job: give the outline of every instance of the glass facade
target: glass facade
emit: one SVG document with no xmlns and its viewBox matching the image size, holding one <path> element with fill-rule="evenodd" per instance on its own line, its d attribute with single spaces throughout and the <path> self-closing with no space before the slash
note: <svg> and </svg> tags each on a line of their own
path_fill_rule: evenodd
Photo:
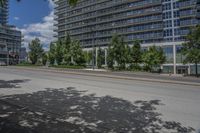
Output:
<svg viewBox="0 0 200 133">
<path fill-rule="evenodd" d="M 182 46 L 178 45 L 176 47 L 176 63 L 183 63 L 184 59 L 184 56 L 181 52 L 181 50 Z"/>
<path fill-rule="evenodd" d="M 196 74 L 196 66 L 195 65 L 191 65 L 190 68 L 191 74 Z M 200 73 L 200 65 L 198 65 L 198 73 Z"/>
<path fill-rule="evenodd" d="M 170 42 L 183 41 L 185 37 L 189 32 L 189 29 L 200 22 L 199 19 L 198 5 L 197 0 L 139 0 L 141 1 L 130 0 L 80 0 L 75 7 L 71 7 L 67 4 L 67 0 L 60 0 L 55 2 L 57 6 L 55 8 L 55 12 L 57 24 L 55 26 L 57 27 L 56 31 L 58 34 L 58 38 L 64 38 L 68 32 L 72 37 L 80 40 L 83 47 L 92 47 L 93 37 L 94 39 L 95 45 L 107 46 L 113 34 L 116 33 L 124 36 L 126 42 L 131 44 L 133 40 L 137 39 L 141 40 L 143 44 L 148 43 L 155 43 Z"/>
<path fill-rule="evenodd" d="M 56 2 L 57 5 L 55 13 L 57 17 L 56 20 L 58 22 L 56 25 L 57 29 L 56 31 L 58 34 L 58 38 L 62 38 L 68 33 L 73 37 L 80 40 L 83 47 L 92 47 L 93 37 L 96 45 L 107 46 L 113 34 L 116 33 L 120 34 L 124 36 L 126 42 L 131 43 L 133 39 L 138 39 L 143 41 L 143 43 L 156 42 L 161 42 L 163 37 L 162 9 L 162 0 L 143 0 L 139 1 L 131 0 L 133 1 L 123 0 L 80 0 L 76 7 L 71 7 L 67 4 L 67 0 L 60 0 Z"/>
<path fill-rule="evenodd" d="M 173 74 L 174 72 L 173 66 L 163 66 L 163 71 L 161 72 L 165 73 L 169 73 Z"/>
<path fill-rule="evenodd" d="M 6 4 L 2 7 L 0 7 L 0 62 L 4 62 L 7 63 L 7 59 L 6 59 L 9 55 L 9 58 L 16 62 L 17 59 L 19 59 L 19 55 L 21 44 L 21 32 L 17 30 L 15 26 L 12 26 L 7 24 L 8 10 L 8 0 L 6 0 L 5 3 Z M 9 62 L 12 63 L 14 62 Z"/>
<path fill-rule="evenodd" d="M 173 46 L 164 46 L 163 49 L 164 52 L 166 57 L 166 63 L 168 64 L 172 64 L 173 62 Z"/>
</svg>

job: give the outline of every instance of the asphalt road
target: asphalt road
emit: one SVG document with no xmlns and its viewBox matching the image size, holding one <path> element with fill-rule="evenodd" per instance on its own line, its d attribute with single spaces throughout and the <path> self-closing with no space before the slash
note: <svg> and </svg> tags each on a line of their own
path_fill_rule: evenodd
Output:
<svg viewBox="0 0 200 133">
<path fill-rule="evenodd" d="M 67 133 L 73 132 L 77 133 L 82 132 L 91 133 L 95 132 L 104 133 L 156 133 L 156 132 L 161 133 L 184 133 L 197 132 L 200 128 L 200 86 L 193 86 L 177 84 L 149 82 L 100 77 L 48 72 L 25 70 L 4 68 L 0 68 L 0 132 L 5 133 Z"/>
</svg>

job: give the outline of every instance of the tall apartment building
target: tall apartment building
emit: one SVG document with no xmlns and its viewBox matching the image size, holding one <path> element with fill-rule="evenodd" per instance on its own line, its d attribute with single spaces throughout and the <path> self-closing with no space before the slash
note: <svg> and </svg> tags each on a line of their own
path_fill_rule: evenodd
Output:
<svg viewBox="0 0 200 133">
<path fill-rule="evenodd" d="M 146 48 L 153 45 L 157 45 L 162 46 L 166 54 L 167 60 L 163 67 L 164 72 L 179 73 L 184 73 L 188 71 L 194 72 L 192 65 L 183 65 L 182 62 L 183 57 L 180 52 L 181 45 L 185 39 L 185 36 L 190 32 L 190 28 L 200 23 L 199 0 L 130 0 L 80 0 L 75 7 L 70 7 L 67 2 L 67 0 L 55 0 L 56 5 L 55 10 L 56 20 L 57 22 L 55 26 L 58 28 L 56 30 L 58 38 L 64 38 L 68 33 L 74 38 L 80 40 L 82 47 L 86 48 L 90 48 L 94 46 L 101 46 L 106 48 L 110 41 L 113 34 L 116 33 L 123 36 L 126 42 L 131 45 L 133 40 L 137 39 L 142 41 L 142 47 Z"/>
<path fill-rule="evenodd" d="M 3 63 L 8 64 L 8 63 L 12 64 L 16 64 L 18 62 L 19 58 L 20 49 L 21 45 L 21 32 L 17 30 L 15 26 L 12 26 L 7 24 L 8 20 L 8 0 L 6 0 L 5 3 L 6 4 L 2 7 L 0 7 L 0 60 L 1 64 Z"/>
<path fill-rule="evenodd" d="M 8 13 L 8 1 L 5 1 L 4 5 L 5 3 L 4 7 L 0 7 L 0 24 L 6 24 L 7 23 Z"/>
</svg>

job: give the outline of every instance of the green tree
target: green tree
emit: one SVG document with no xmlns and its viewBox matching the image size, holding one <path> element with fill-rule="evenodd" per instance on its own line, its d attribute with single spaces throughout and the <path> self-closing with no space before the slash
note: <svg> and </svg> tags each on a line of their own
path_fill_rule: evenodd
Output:
<svg viewBox="0 0 200 133">
<path fill-rule="evenodd" d="M 142 59 L 145 66 L 145 69 L 149 71 L 152 71 L 154 67 L 157 67 L 164 63 L 166 59 L 162 48 L 160 47 L 152 46 L 148 48 L 150 49 L 149 50 L 144 52 L 143 56 L 142 54 Z"/>
<path fill-rule="evenodd" d="M 69 65 L 74 64 L 79 65 L 83 65 L 86 61 L 84 53 L 80 45 L 80 42 L 76 40 L 71 40 L 70 36 L 68 34 L 63 40 L 59 39 L 54 45 L 53 42 L 50 46 L 50 49 L 48 55 L 50 63 L 52 66 L 54 63 L 54 61 L 56 61 L 58 65 L 64 64 Z"/>
<path fill-rule="evenodd" d="M 114 57 L 113 53 L 115 53 L 111 50 L 113 50 L 109 44 L 108 48 L 107 57 L 107 65 L 109 69 L 114 69 Z"/>
<path fill-rule="evenodd" d="M 53 43 L 50 44 L 50 49 L 48 53 L 48 59 L 50 63 L 50 65 L 54 65 L 55 59 L 55 44 Z"/>
<path fill-rule="evenodd" d="M 109 67 L 111 67 L 112 69 L 114 62 L 115 61 L 116 61 L 120 70 L 123 69 L 125 69 L 127 61 L 128 54 L 127 49 L 129 48 L 127 44 L 124 41 L 123 37 L 116 35 L 115 34 L 112 38 L 110 45 L 109 43 L 108 54 L 108 63 Z"/>
<path fill-rule="evenodd" d="M 88 60 L 89 56 L 87 55 L 89 55 L 87 51 L 83 51 L 83 55 L 86 63 L 88 64 Z"/>
<path fill-rule="evenodd" d="M 131 54 L 131 47 L 128 45 L 126 45 L 126 51 L 125 55 L 126 59 L 126 63 L 130 63 L 128 64 L 132 63 L 131 60 L 132 59 Z"/>
<path fill-rule="evenodd" d="M 157 66 L 158 64 L 161 68 L 161 65 L 165 63 L 166 61 L 166 57 L 162 47 L 158 47 L 157 52 L 158 50 L 157 54 L 157 58 L 158 60 L 157 63 L 158 63 Z"/>
<path fill-rule="evenodd" d="M 72 63 L 74 63 L 78 65 L 83 65 L 86 61 L 84 57 L 84 54 L 80 45 L 80 42 L 76 40 L 73 40 L 70 46 L 70 56 L 71 54 Z"/>
<path fill-rule="evenodd" d="M 45 53 L 43 53 L 42 58 L 42 64 L 45 66 L 47 62 L 48 58 L 47 54 Z"/>
<path fill-rule="evenodd" d="M 72 41 L 70 36 L 69 35 L 68 33 L 67 35 L 63 41 L 63 57 L 65 64 L 69 65 L 71 61 L 71 54 L 70 49 Z"/>
<path fill-rule="evenodd" d="M 92 51 L 91 50 L 89 51 L 84 51 L 84 56 L 87 64 L 90 64 L 92 60 Z"/>
<path fill-rule="evenodd" d="M 29 57 L 32 63 L 32 64 L 36 64 L 39 59 L 41 58 L 44 51 L 42 47 L 42 44 L 41 44 L 39 39 L 37 38 L 33 40 L 32 40 L 30 44 L 29 42 L 29 48 L 30 52 L 29 53 Z"/>
<path fill-rule="evenodd" d="M 130 58 L 131 62 L 131 66 L 136 69 L 139 68 L 139 63 L 143 62 L 142 61 L 142 54 L 140 42 L 139 40 L 135 40 L 133 43 L 133 48 L 132 46 L 130 54 L 131 56 L 131 60 Z"/>
<path fill-rule="evenodd" d="M 200 63 L 200 25 L 198 25 L 194 28 L 190 30 L 192 31 L 187 35 L 186 40 L 187 40 L 184 44 L 183 42 L 182 52 L 185 57 L 184 62 L 185 63 L 194 63 L 196 68 L 196 76 L 198 76 L 198 63 Z"/>
<path fill-rule="evenodd" d="M 62 65 L 61 64 L 63 60 L 63 44 L 62 40 L 58 40 L 56 43 L 55 50 L 55 59 L 58 65 Z"/>
<path fill-rule="evenodd" d="M 102 63 L 103 65 L 104 58 L 103 54 L 104 54 L 102 49 L 99 47 L 97 53 L 98 51 L 97 56 L 98 54 L 97 59 L 97 66 L 98 68 L 102 68 Z"/>
</svg>

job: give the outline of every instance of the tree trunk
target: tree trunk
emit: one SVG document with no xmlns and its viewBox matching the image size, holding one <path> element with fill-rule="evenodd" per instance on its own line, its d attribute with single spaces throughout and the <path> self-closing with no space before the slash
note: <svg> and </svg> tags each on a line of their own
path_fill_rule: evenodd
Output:
<svg viewBox="0 0 200 133">
<path fill-rule="evenodd" d="M 195 63 L 196 69 L 196 75 L 198 78 L 198 63 Z"/>
<path fill-rule="evenodd" d="M 71 63 L 74 64 L 74 59 L 72 55 L 71 58 Z"/>
</svg>

